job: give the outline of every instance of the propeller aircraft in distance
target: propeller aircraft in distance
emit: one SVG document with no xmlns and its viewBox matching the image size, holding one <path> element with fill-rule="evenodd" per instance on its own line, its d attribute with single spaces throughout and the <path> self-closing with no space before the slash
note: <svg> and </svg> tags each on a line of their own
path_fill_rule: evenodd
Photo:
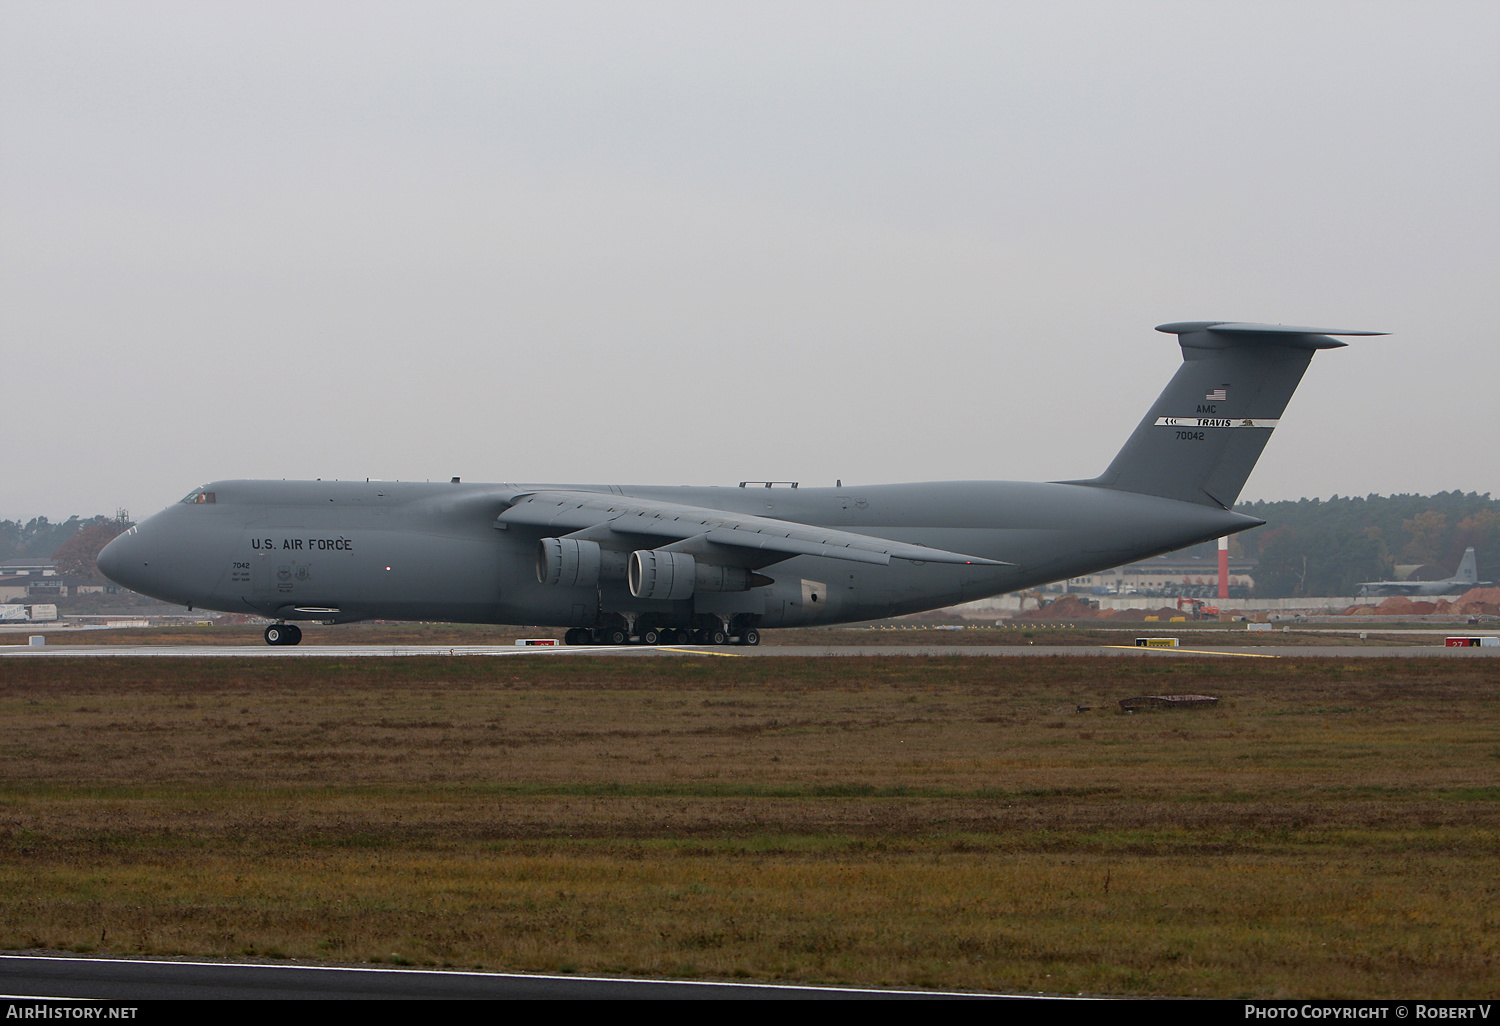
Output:
<svg viewBox="0 0 1500 1026">
<path fill-rule="evenodd" d="M 1361 583 L 1358 594 L 1361 597 L 1398 596 L 1430 596 L 1459 595 L 1473 588 L 1493 586 L 1494 582 L 1481 582 L 1478 578 L 1476 550 L 1468 546 L 1453 576 L 1444 579 L 1431 581 L 1378 581 Z"/>
<path fill-rule="evenodd" d="M 300 621 L 415 620 L 566 627 L 569 644 L 758 643 L 762 628 L 833 624 L 894 616 L 975 600 L 1113 567 L 1261 525 L 1231 509 L 1315 352 L 1345 346 L 1330 336 L 1383 333 L 1198 320 L 1158 326 L 1178 338 L 1184 362 L 1106 470 L 1094 479 L 1042 483 L 972 481 L 808 488 L 781 482 L 741 482 L 739 487 L 493 484 L 225 480 L 206 485 L 112 541 L 99 555 L 100 570 L 120 585 L 175 604 L 272 617 L 264 636 L 270 644 L 297 644 Z"/>
</svg>

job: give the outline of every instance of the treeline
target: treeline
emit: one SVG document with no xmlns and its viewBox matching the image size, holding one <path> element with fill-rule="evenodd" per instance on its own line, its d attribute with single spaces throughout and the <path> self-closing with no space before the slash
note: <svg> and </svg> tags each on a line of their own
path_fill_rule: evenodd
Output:
<svg viewBox="0 0 1500 1026">
<path fill-rule="evenodd" d="M 104 545 L 131 525 L 123 518 L 98 515 L 90 518 L 70 517 L 61 523 L 52 523 L 45 517 L 37 517 L 27 522 L 0 520 L 0 560 L 27 559 L 53 559 L 60 574 L 73 577 L 90 578 L 97 576 L 96 557 Z"/>
<path fill-rule="evenodd" d="M 1255 593 L 1256 597 L 1286 597 L 1355 595 L 1361 582 L 1394 579 L 1397 566 L 1415 566 L 1412 579 L 1435 580 L 1452 576 L 1465 548 L 1475 547 L 1481 580 L 1500 580 L 1500 501 L 1484 494 L 1454 491 L 1425 496 L 1411 494 L 1243 503 L 1235 510 L 1265 520 L 1267 526 L 1234 536 L 1241 555 L 1258 559 Z"/>
<path fill-rule="evenodd" d="M 27 558 L 50 559 L 62 545 L 86 526 L 116 522 L 114 518 L 100 515 L 83 519 L 75 515 L 62 522 L 51 522 L 45 517 L 36 517 L 24 523 L 20 521 L 0 520 L 0 560 Z"/>
</svg>

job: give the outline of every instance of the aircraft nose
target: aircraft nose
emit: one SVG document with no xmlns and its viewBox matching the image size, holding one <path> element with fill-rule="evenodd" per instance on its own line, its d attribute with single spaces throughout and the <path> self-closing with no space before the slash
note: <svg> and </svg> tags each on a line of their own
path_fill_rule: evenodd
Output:
<svg viewBox="0 0 1500 1026">
<path fill-rule="evenodd" d="M 131 581 L 133 567 L 142 567 L 142 561 L 138 556 L 139 547 L 134 528 L 110 541 L 100 552 L 96 562 L 101 573 L 110 580 L 124 587 L 136 590 Z"/>
<path fill-rule="evenodd" d="M 211 589 L 216 562 L 211 559 L 194 561 L 193 541 L 203 542 L 202 530 L 195 536 L 190 529 L 193 525 L 183 523 L 180 512 L 174 507 L 147 519 L 113 540 L 102 549 L 97 559 L 97 567 L 108 579 L 127 589 L 166 602 L 191 606 L 197 606 Z"/>
</svg>

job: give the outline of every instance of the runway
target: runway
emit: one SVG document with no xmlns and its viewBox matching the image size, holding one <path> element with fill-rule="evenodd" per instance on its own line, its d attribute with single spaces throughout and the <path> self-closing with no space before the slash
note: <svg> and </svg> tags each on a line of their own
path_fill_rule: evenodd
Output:
<svg viewBox="0 0 1500 1026">
<path fill-rule="evenodd" d="M 1385 646 L 1347 644 L 1311 645 L 1218 646 L 1189 641 L 1179 648 L 1139 648 L 1129 644 L 1096 646 L 1068 645 L 1016 645 L 994 646 L 954 645 L 754 646 L 557 646 L 553 647 L 416 645 L 302 645 L 298 646 L 238 645 L 53 645 L 0 645 L 0 658 L 76 658 L 99 657 L 128 658 L 273 658 L 510 657 L 564 658 L 581 655 L 628 658 L 677 657 L 726 658 L 807 657 L 952 657 L 989 658 L 1046 656 L 1176 658 L 1199 656 L 1237 658 L 1327 657 L 1346 658 L 1500 658 L 1498 647 L 1446 647 L 1440 644 Z"/>
</svg>

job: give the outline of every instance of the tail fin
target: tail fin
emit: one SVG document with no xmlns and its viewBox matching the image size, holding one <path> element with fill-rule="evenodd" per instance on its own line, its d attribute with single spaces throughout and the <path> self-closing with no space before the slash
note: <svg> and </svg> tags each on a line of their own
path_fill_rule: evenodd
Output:
<svg viewBox="0 0 1500 1026">
<path fill-rule="evenodd" d="M 1084 484 L 1231 509 L 1316 350 L 1344 347 L 1329 335 L 1377 335 L 1381 332 L 1344 331 L 1250 323 L 1199 321 L 1158 325 L 1159 331 L 1178 335 L 1184 362 L 1104 474 Z"/>
<path fill-rule="evenodd" d="M 1465 551 L 1453 578 L 1457 582 L 1472 584 L 1477 584 L 1478 579 L 1476 554 L 1474 547 L 1468 547 Z"/>
</svg>

